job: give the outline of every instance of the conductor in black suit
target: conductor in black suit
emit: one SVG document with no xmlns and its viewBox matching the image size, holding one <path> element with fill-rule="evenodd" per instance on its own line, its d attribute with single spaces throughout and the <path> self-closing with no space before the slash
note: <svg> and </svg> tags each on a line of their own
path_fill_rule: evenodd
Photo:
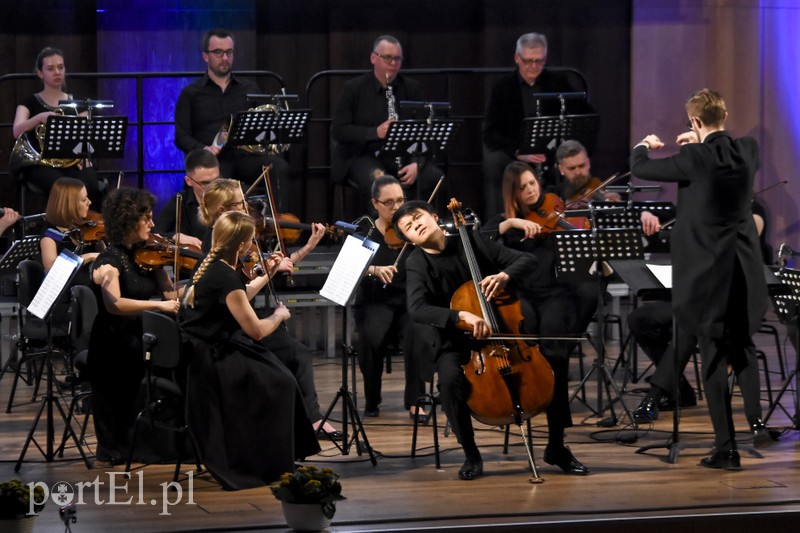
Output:
<svg viewBox="0 0 800 533">
<path fill-rule="evenodd" d="M 503 211 L 500 195 L 503 172 L 507 165 L 516 159 L 533 166 L 547 164 L 554 168 L 554 152 L 529 153 L 520 149 L 523 136 L 523 119 L 537 115 L 537 102 L 533 95 L 537 93 L 561 93 L 578 91 L 564 74 L 548 70 L 546 66 L 548 50 L 546 36 L 538 33 L 526 33 L 517 40 L 514 61 L 517 66 L 515 71 L 502 77 L 493 85 L 485 112 L 482 129 L 485 206 L 484 217 Z M 557 116 L 560 112 L 560 103 L 556 100 L 541 100 L 539 106 L 540 116 Z M 569 99 L 567 106 L 567 113 L 587 113 L 593 111 L 587 103 Z M 548 172 L 543 177 L 545 188 L 555 185 L 556 172 Z"/>
<path fill-rule="evenodd" d="M 679 183 L 677 213 L 672 239 L 673 285 L 673 308 L 679 335 L 697 335 L 703 362 L 703 376 L 709 411 L 715 435 L 716 452 L 699 462 L 704 467 L 737 470 L 741 468 L 735 438 L 728 387 L 727 364 L 732 366 L 744 394 L 757 394 L 759 377 L 752 335 L 759 327 L 768 303 L 758 236 L 751 209 L 754 176 L 759 166 L 757 141 L 749 137 L 734 139 L 723 128 L 728 114 L 723 99 L 714 91 L 704 89 L 691 96 L 686 105 L 691 131 L 679 135 L 677 141 L 681 146 L 679 154 L 663 159 L 649 159 L 648 151 L 662 148 L 664 144 L 657 136 L 650 134 L 634 147 L 631 157 L 632 173 L 642 179 Z"/>
</svg>

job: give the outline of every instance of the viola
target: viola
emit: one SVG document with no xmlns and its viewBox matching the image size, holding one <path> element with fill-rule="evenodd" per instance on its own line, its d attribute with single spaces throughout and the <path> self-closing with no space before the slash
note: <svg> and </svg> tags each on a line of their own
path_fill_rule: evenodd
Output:
<svg viewBox="0 0 800 533">
<path fill-rule="evenodd" d="M 470 384 L 470 395 L 467 402 L 475 419 L 490 425 L 507 425 L 514 422 L 519 428 L 527 450 L 528 445 L 521 421 L 529 419 L 544 410 L 552 399 L 554 388 L 554 374 L 547 361 L 536 346 L 529 346 L 523 339 L 505 340 L 489 338 L 480 344 L 480 349 L 472 351 L 470 362 L 463 366 L 465 375 Z M 490 302 L 481 291 L 480 282 L 483 278 L 457 201 L 452 199 L 448 208 L 453 214 L 453 218 L 459 232 L 472 279 L 458 288 L 451 299 L 450 309 L 467 311 L 482 317 L 487 321 L 494 335 L 501 332 L 504 338 L 520 337 L 519 326 L 523 319 L 519 299 L 509 291 L 502 291 Z M 457 326 L 461 329 L 472 332 L 472 327 L 460 320 Z M 529 454 L 530 464 L 536 481 L 540 481 L 532 458 Z"/>
<path fill-rule="evenodd" d="M 178 252 L 178 267 L 184 269 L 193 270 L 199 261 L 203 259 L 204 255 L 198 247 L 185 244 L 178 246 L 170 239 L 159 235 L 151 233 L 146 243 L 136 250 L 134 256 L 136 263 L 142 268 L 146 270 L 151 270 L 165 266 L 174 264 L 176 251 Z"/>
<path fill-rule="evenodd" d="M 542 229 L 539 235 L 545 235 L 554 231 L 581 229 L 591 229 L 591 222 L 585 217 L 564 217 L 565 205 L 562 199 L 552 193 L 546 193 L 543 202 L 538 208 L 530 210 L 524 218 L 540 225 Z"/>
</svg>

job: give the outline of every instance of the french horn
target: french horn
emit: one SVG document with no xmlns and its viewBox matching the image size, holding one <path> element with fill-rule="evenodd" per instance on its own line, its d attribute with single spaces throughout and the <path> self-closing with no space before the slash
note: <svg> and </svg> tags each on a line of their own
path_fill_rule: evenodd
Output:
<svg viewBox="0 0 800 533">
<path fill-rule="evenodd" d="M 287 151 L 291 145 L 287 144 L 270 144 L 266 146 L 259 145 L 244 145 L 236 146 L 235 148 L 244 152 L 261 155 L 267 154 L 272 155 L 278 155 Z M 212 141 L 212 145 L 222 149 L 227 142 L 229 133 L 233 123 L 233 115 L 230 120 L 222 125 Z M 273 104 L 264 104 L 247 110 L 250 112 L 271 112 L 277 115 L 281 112 L 281 107 Z"/>
<path fill-rule="evenodd" d="M 26 133 L 21 134 L 16 140 L 9 159 L 9 171 L 13 174 L 32 166 L 41 165 L 58 168 L 66 168 L 74 166 L 80 162 L 80 158 L 74 159 L 42 158 L 41 154 L 44 148 L 44 141 L 46 130 L 45 124 L 38 124 L 34 130 L 39 146 L 38 150 L 33 146 Z M 62 108 L 56 108 L 55 113 L 64 115 Z"/>
</svg>

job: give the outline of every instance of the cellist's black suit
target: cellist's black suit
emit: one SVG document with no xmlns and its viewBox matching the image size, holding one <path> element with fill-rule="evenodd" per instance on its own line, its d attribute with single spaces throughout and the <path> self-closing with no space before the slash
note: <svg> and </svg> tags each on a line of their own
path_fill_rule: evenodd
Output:
<svg viewBox="0 0 800 533">
<path fill-rule="evenodd" d="M 471 278 L 460 236 L 447 237 L 445 250 L 438 254 L 431 254 L 417 248 L 409 256 L 406 263 L 407 277 L 407 299 L 409 312 L 414 321 L 430 327 L 422 328 L 425 343 L 429 348 L 426 353 L 434 354 L 439 383 L 442 406 L 452 426 L 453 431 L 468 457 L 477 450 L 467 399 L 470 393 L 470 387 L 461 366 L 469 361 L 471 337 L 464 331 L 457 329 L 458 311 L 449 309 L 450 301 L 457 289 Z M 483 277 L 503 271 L 515 282 L 536 268 L 537 262 L 532 255 L 512 250 L 493 241 L 486 241 L 476 232 L 470 232 L 470 238 Z"/>
<path fill-rule="evenodd" d="M 701 351 L 707 399 L 718 451 L 725 452 L 736 449 L 727 380 L 727 362 L 732 365 L 744 394 L 758 394 L 758 375 L 752 335 L 759 327 L 768 303 L 759 243 L 751 206 L 754 175 L 759 166 L 757 142 L 751 138 L 734 139 L 723 130 L 707 134 L 703 142 L 683 145 L 677 155 L 662 159 L 649 159 L 647 146 L 636 145 L 631 156 L 631 172 L 641 179 L 679 183 L 676 223 L 672 234 L 673 306 L 679 335 L 693 334 L 697 336 Z"/>
</svg>

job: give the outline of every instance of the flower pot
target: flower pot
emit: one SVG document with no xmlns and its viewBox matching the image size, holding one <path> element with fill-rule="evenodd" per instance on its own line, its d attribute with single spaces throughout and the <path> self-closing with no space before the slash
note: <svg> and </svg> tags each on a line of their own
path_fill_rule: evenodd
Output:
<svg viewBox="0 0 800 533">
<path fill-rule="evenodd" d="M 0 519 L 0 530 L 4 533 L 32 533 L 34 526 L 36 516 L 26 516 L 22 518 L 6 519 Z"/>
<path fill-rule="evenodd" d="M 326 529 L 330 524 L 332 519 L 325 517 L 322 511 L 322 504 L 293 503 L 281 502 L 284 515 L 288 527 L 298 531 L 320 531 Z"/>
</svg>

